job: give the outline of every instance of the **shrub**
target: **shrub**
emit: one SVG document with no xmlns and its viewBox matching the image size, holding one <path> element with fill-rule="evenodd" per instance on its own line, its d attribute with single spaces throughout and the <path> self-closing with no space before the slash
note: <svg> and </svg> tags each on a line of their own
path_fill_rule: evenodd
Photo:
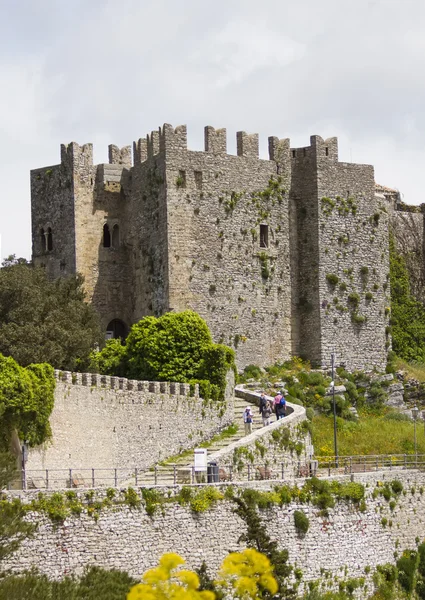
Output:
<svg viewBox="0 0 425 600">
<path fill-rule="evenodd" d="M 332 286 L 336 286 L 339 280 L 339 277 L 335 274 L 331 273 L 327 273 L 329 274 L 326 274 L 326 279 L 328 283 Z"/>
<path fill-rule="evenodd" d="M 353 292 L 348 295 L 348 301 L 352 306 L 357 307 L 359 303 L 360 299 L 360 297 L 358 293 Z"/>
<path fill-rule="evenodd" d="M 400 494 L 403 490 L 403 484 L 400 482 L 401 481 L 396 479 L 391 482 L 391 487 L 392 491 L 396 494 Z"/>
<path fill-rule="evenodd" d="M 314 417 L 314 409 L 310 407 L 309 406 L 306 410 L 306 415 L 308 420 L 309 418 L 309 422 L 310 420 L 311 422 Z"/>
<path fill-rule="evenodd" d="M 294 513 L 294 518 L 295 526 L 297 530 L 300 534 L 306 534 L 309 528 L 309 520 L 307 516 L 306 516 L 304 512 L 297 510 Z"/>
<path fill-rule="evenodd" d="M 261 377 L 262 373 L 261 369 L 260 367 L 256 365 L 250 364 L 245 367 L 243 373 L 243 377 L 245 380 L 251 378 L 257 380 Z"/>
</svg>

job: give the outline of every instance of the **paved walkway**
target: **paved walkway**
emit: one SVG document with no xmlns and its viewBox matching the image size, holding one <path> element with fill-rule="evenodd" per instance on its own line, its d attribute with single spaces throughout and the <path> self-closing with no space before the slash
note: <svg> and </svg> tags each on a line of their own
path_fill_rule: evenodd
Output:
<svg viewBox="0 0 425 600">
<path fill-rule="evenodd" d="M 155 484 L 155 478 L 158 484 L 165 485 L 169 484 L 173 486 L 176 471 L 176 483 L 186 483 L 191 477 L 190 471 L 194 463 L 193 456 L 189 457 L 183 453 L 182 457 L 176 459 L 173 463 L 162 466 L 158 465 L 156 471 L 148 471 L 143 473 L 141 477 L 143 485 Z M 235 401 L 234 418 L 233 422 L 238 428 L 237 432 L 231 436 L 213 443 L 207 450 L 210 455 L 224 448 L 230 444 L 245 437 L 244 429 L 243 412 L 247 406 L 251 406 L 254 417 L 253 430 L 254 432 L 262 427 L 262 421 L 258 407 L 240 398 L 235 397 Z M 277 420 L 273 414 L 270 421 Z"/>
</svg>

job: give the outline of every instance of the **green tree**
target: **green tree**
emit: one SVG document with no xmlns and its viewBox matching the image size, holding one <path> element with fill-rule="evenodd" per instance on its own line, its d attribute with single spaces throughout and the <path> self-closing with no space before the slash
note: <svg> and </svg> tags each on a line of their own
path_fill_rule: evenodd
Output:
<svg viewBox="0 0 425 600">
<path fill-rule="evenodd" d="M 32 535 L 36 529 L 35 525 L 26 521 L 25 518 L 26 512 L 20 500 L 16 499 L 9 501 L 1 492 L 13 478 L 15 474 L 16 460 L 7 452 L 0 452 L 0 566 L 2 560 L 16 550 L 24 539 Z M 0 592 L 0 599 L 2 598 Z"/>
<path fill-rule="evenodd" d="M 235 496 L 233 499 L 236 504 L 235 513 L 244 520 L 247 526 L 247 532 L 241 535 L 239 542 L 246 543 L 249 548 L 253 548 L 266 556 L 269 560 L 274 570 L 274 576 L 277 582 L 280 597 L 290 600 L 294 600 L 297 596 L 295 589 L 288 584 L 288 579 L 292 571 L 292 567 L 288 562 L 289 555 L 287 550 L 278 550 L 277 541 L 271 539 L 267 532 L 258 512 L 255 501 L 255 493 L 251 490 L 245 490 L 240 497 Z M 270 593 L 264 590 L 262 598 L 270 598 L 275 597 Z"/>
<path fill-rule="evenodd" d="M 40 364 L 30 365 L 26 368 L 22 367 L 11 357 L 5 357 L 0 354 L 0 449 L 9 450 L 12 431 L 16 430 L 20 438 L 26 440 L 32 445 L 38 445 L 47 439 L 50 434 L 49 418 L 54 404 L 54 396 L 55 382 L 53 368 L 47 364 Z"/>
<path fill-rule="evenodd" d="M 80 275 L 49 281 L 43 268 L 36 268 L 20 259 L 10 258 L 3 262 L 3 267 L 0 271 L 0 352 L 6 356 L 13 356 L 18 363 L 24 366 L 34 363 L 47 362 L 60 369 L 74 370 L 78 364 L 84 364 L 94 346 L 101 341 L 98 318 L 93 308 L 84 301 L 83 279 Z"/>
<path fill-rule="evenodd" d="M 409 274 L 404 257 L 397 251 L 393 237 L 391 235 L 390 240 L 390 274 L 391 296 L 391 318 L 393 350 L 402 358 L 409 361 L 425 361 L 425 306 L 412 295 L 410 285 Z"/>
<path fill-rule="evenodd" d="M 149 380 L 178 381 L 182 382 L 198 378 L 205 349 L 213 344 L 212 338 L 207 325 L 201 317 L 192 311 L 186 311 L 179 313 L 167 313 L 160 317 L 146 317 L 133 326 L 126 341 L 128 375 L 133 378 Z"/>
</svg>

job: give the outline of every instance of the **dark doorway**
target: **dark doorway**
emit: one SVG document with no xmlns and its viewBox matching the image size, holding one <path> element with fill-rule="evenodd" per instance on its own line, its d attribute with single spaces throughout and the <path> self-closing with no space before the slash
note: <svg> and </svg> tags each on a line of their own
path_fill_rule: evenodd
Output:
<svg viewBox="0 0 425 600">
<path fill-rule="evenodd" d="M 118 319 L 114 319 L 107 325 L 106 336 L 107 339 L 115 338 L 119 338 L 123 340 L 127 337 L 128 333 L 128 329 L 125 323 Z"/>
</svg>

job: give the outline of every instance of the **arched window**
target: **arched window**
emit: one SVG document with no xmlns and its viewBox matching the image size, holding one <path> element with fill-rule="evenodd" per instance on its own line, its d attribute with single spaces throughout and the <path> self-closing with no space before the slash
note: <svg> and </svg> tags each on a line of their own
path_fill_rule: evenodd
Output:
<svg viewBox="0 0 425 600">
<path fill-rule="evenodd" d="M 114 319 L 107 325 L 106 335 L 106 339 L 119 338 L 123 340 L 127 337 L 128 329 L 125 323 L 119 319 Z"/>
<path fill-rule="evenodd" d="M 46 247 L 47 249 L 46 242 L 46 236 L 43 228 L 41 228 L 40 231 L 41 250 L 43 253 L 46 252 Z"/>
<path fill-rule="evenodd" d="M 109 226 L 106 222 L 103 227 L 103 247 L 106 248 L 110 248 L 111 246 L 111 239 Z"/>
<path fill-rule="evenodd" d="M 118 248 L 119 246 L 119 227 L 116 223 L 113 227 L 112 232 L 112 247 L 114 248 Z"/>
<path fill-rule="evenodd" d="M 53 249 L 53 242 L 52 229 L 49 227 L 47 231 L 47 249 L 48 251 L 52 251 Z"/>
</svg>

